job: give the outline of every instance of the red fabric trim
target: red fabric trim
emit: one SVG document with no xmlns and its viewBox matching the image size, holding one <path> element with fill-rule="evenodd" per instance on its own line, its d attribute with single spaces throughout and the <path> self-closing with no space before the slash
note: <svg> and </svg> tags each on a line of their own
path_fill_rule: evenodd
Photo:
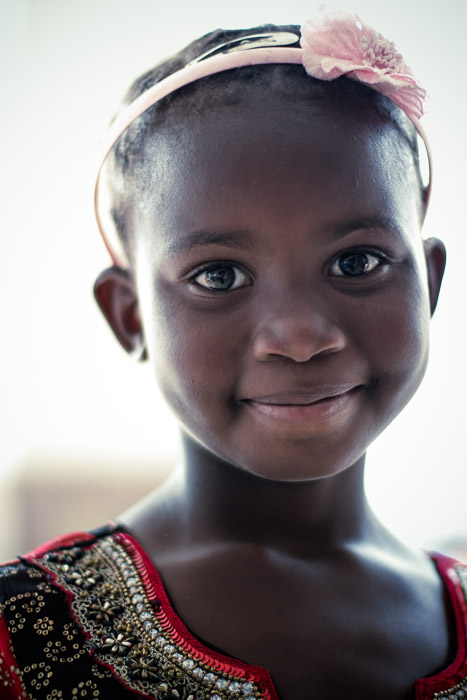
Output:
<svg viewBox="0 0 467 700">
<path fill-rule="evenodd" d="M 265 700 L 280 700 L 269 672 L 262 667 L 251 665 L 215 651 L 202 644 L 188 629 L 175 612 L 170 602 L 159 574 L 152 561 L 142 547 L 131 535 L 118 531 L 114 536 L 117 542 L 123 546 L 134 562 L 146 590 L 149 599 L 154 603 L 160 601 L 161 607 L 155 606 L 155 615 L 167 633 L 172 639 L 194 658 L 198 659 L 214 670 L 218 670 L 236 677 L 241 680 L 254 682 L 261 690 L 261 697 Z"/>
<path fill-rule="evenodd" d="M 431 698 L 434 693 L 451 688 L 467 677 L 467 660 L 466 656 L 467 640 L 467 607 L 465 597 L 458 577 L 453 566 L 463 566 L 458 561 L 441 554 L 435 553 L 430 555 L 447 589 L 455 621 L 457 642 L 458 649 L 455 658 L 452 663 L 436 675 L 418 680 L 413 686 L 414 694 L 414 700 L 423 700 L 429 696 Z"/>
<path fill-rule="evenodd" d="M 84 532 L 77 532 L 57 537 L 39 546 L 35 549 L 25 554 L 23 557 L 27 559 L 34 558 L 38 558 L 43 556 L 50 551 L 65 547 L 71 547 L 77 545 L 85 545 L 86 543 L 90 543 L 95 540 L 95 534 Z"/>
<path fill-rule="evenodd" d="M 0 672 L 5 671 L 8 675 L 0 675 L 0 693 L 2 700 L 17 700 L 20 698 L 27 698 L 27 694 L 23 687 L 19 670 L 16 660 L 11 649 L 9 633 L 4 617 L 0 615 L 0 656 L 4 662 L 0 666 Z M 2 683 L 12 681 L 13 687 L 7 687 Z"/>
<path fill-rule="evenodd" d="M 65 599 L 68 605 L 68 613 L 82 633 L 86 641 L 90 640 L 90 635 L 83 626 L 80 620 L 76 616 L 72 604 L 75 598 L 74 594 L 57 581 L 56 574 L 46 566 L 46 564 L 35 561 L 35 565 L 46 573 L 53 585 L 65 594 Z M 48 552 L 52 549 L 56 549 L 56 546 L 50 547 L 51 543 L 67 541 L 66 545 L 62 544 L 58 546 L 74 546 L 78 544 L 82 545 L 95 540 L 95 536 L 88 536 L 88 533 L 73 533 L 63 537 L 59 537 L 34 550 L 34 557 L 43 555 L 36 555 L 35 552 L 40 551 L 44 554 Z M 96 656 L 92 647 L 88 652 L 95 662 L 109 670 L 117 681 L 130 692 L 135 693 L 135 689 L 128 685 L 118 672 L 118 666 L 113 665 L 102 660 Z M 149 700 L 153 699 L 153 694 L 147 695 L 142 691 L 138 691 L 138 698 L 145 698 Z M 32 558 L 33 554 L 27 554 L 28 559 Z M 17 700 L 16 696 L 12 696 L 12 700 Z M 8 696 L 5 700 L 11 700 Z M 4 700 L 2 695 L 0 700 Z"/>
<path fill-rule="evenodd" d="M 159 574 L 152 561 L 139 543 L 129 533 L 118 531 L 111 535 L 127 551 L 139 573 L 149 599 L 154 605 L 154 613 L 172 639 L 194 658 L 198 659 L 213 669 L 236 677 L 240 680 L 251 681 L 261 688 L 261 699 L 266 700 L 280 700 L 270 674 L 266 669 L 243 662 L 208 648 L 191 633 L 173 609 Z M 457 641 L 457 653 L 452 663 L 436 675 L 420 679 L 413 684 L 411 697 L 415 700 L 425 700 L 432 697 L 434 693 L 451 688 L 467 677 L 467 603 L 457 574 L 453 566 L 462 566 L 460 562 L 438 553 L 430 555 L 447 590 L 455 621 Z M 79 532 L 56 538 L 25 555 L 29 559 L 40 557 L 53 549 L 78 545 L 92 544 L 96 537 L 91 533 Z M 17 668 L 9 646 L 9 638 L 4 619 L 0 617 L 0 649 L 8 665 Z M 19 678 L 15 672 L 15 679 L 18 695 L 6 695 L 4 700 L 15 700 L 24 693 Z M 39 566 L 53 576 L 55 586 L 64 591 L 71 603 L 72 595 L 57 582 L 52 572 L 42 562 Z M 105 663 L 99 662 L 104 666 L 115 672 L 113 668 Z M 119 681 L 126 687 L 126 683 L 117 676 Z"/>
</svg>

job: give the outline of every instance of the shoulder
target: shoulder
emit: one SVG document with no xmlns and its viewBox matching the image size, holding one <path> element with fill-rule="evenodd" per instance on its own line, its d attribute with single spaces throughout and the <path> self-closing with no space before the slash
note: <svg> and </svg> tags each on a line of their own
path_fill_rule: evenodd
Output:
<svg viewBox="0 0 467 700">
<path fill-rule="evenodd" d="M 228 687 L 228 698 L 245 700 L 249 697 L 277 698 L 270 676 L 266 671 L 229 658 L 217 651 L 209 649 L 191 634 L 172 607 L 159 574 L 139 542 L 122 528 L 107 528 L 98 533 L 82 533 L 57 540 L 3 567 L 3 601 L 0 605 L 0 688 L 14 682 L 3 669 L 12 668 L 22 684 L 20 691 L 5 697 L 14 700 L 24 697 L 51 698 L 50 692 L 57 689 L 62 693 L 56 697 L 90 697 L 126 700 L 131 697 L 183 698 L 189 700 L 227 697 L 223 691 Z"/>
<path fill-rule="evenodd" d="M 462 656 L 462 662 L 467 678 L 467 565 L 451 557 L 437 553 L 432 553 L 431 557 L 435 564 L 444 586 L 447 605 L 455 628 L 457 652 L 457 660 L 460 662 Z"/>
<path fill-rule="evenodd" d="M 455 640 L 455 655 L 450 664 L 435 675 L 419 680 L 415 687 L 414 700 L 424 700 L 438 698 L 454 699 L 467 697 L 467 565 L 450 557 L 437 553 L 432 553 L 431 557 L 435 564 L 444 586 L 447 606 L 452 623 L 451 625 L 453 636 Z M 434 635 L 437 630 L 433 630 Z"/>
<path fill-rule="evenodd" d="M 37 596 L 46 593 L 52 593 L 54 589 L 50 585 L 52 578 L 49 568 L 49 564 L 55 564 L 61 566 L 62 572 L 84 553 L 84 547 L 89 547 L 104 536 L 109 534 L 115 530 L 114 526 L 110 525 L 93 532 L 79 532 L 58 537 L 18 558 L 10 562 L 0 565 L 0 609 L 4 609 L 17 601 Z"/>
<path fill-rule="evenodd" d="M 456 618 L 461 618 L 467 616 L 467 564 L 448 556 L 438 553 L 432 553 L 431 557 L 434 562 L 447 591 L 452 605 L 453 605 Z"/>
<path fill-rule="evenodd" d="M 85 558 L 86 553 L 94 550 L 97 544 L 110 536 L 115 528 L 108 526 L 98 531 L 87 533 L 76 533 L 58 538 L 11 562 L 0 566 L 0 686 L 5 687 L 6 698 L 34 697 L 43 698 L 54 688 L 64 689 L 71 697 L 79 691 L 79 683 L 89 682 L 97 690 L 99 685 L 110 680 L 111 674 L 104 668 L 98 667 L 88 652 L 87 640 L 73 611 L 72 602 L 76 591 L 82 590 L 88 601 L 87 606 L 92 605 L 90 593 L 91 573 L 82 574 L 83 581 L 79 579 L 77 563 Z M 95 578 L 100 565 L 95 556 Z M 81 582 L 81 589 L 73 584 Z M 88 559 L 87 568 L 92 566 Z"/>
</svg>

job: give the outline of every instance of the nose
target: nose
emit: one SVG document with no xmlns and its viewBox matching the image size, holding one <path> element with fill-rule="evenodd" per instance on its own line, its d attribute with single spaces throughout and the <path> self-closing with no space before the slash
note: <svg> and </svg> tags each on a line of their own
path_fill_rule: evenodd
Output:
<svg viewBox="0 0 467 700">
<path fill-rule="evenodd" d="M 261 361 L 268 361 L 276 359 L 289 359 L 295 362 L 306 362 L 316 356 L 334 353 L 344 349 L 346 345 L 346 336 L 343 329 L 325 308 L 320 308 L 310 300 L 298 300 L 295 296 L 282 299 L 280 303 L 273 307 L 272 300 L 269 300 L 267 312 L 263 313 L 261 321 L 257 326 L 253 345 L 255 358 Z"/>
</svg>

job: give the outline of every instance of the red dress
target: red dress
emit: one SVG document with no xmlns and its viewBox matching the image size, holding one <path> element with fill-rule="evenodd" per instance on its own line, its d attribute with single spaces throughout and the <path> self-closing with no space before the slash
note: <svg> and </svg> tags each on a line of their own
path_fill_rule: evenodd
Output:
<svg viewBox="0 0 467 700">
<path fill-rule="evenodd" d="M 145 551 L 129 534 L 114 525 L 90 533 L 80 533 L 59 538 L 0 569 L 0 700 L 18 700 L 23 697 L 44 700 L 84 698 L 88 700 L 128 700 L 139 698 L 153 698 L 157 700 L 280 700 L 268 671 L 228 657 L 207 647 L 192 635 L 172 608 L 158 573 Z M 443 555 L 432 555 L 446 588 L 456 622 L 457 652 L 455 660 L 442 672 L 414 683 L 411 697 L 415 700 L 467 698 L 467 567 Z"/>
</svg>

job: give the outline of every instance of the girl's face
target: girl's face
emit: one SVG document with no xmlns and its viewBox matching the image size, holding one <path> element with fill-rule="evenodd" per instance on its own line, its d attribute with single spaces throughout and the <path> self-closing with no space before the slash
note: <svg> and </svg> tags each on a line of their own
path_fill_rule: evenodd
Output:
<svg viewBox="0 0 467 700">
<path fill-rule="evenodd" d="M 427 360 L 430 309 L 425 256 L 420 236 L 419 198 L 410 155 L 391 126 L 366 126 L 357 113 L 342 114 L 331 105 L 300 106 L 257 92 L 238 105 L 206 114 L 181 134 L 162 133 L 147 154 L 152 177 L 135 212 L 135 277 L 146 343 L 163 393 L 188 435 L 223 460 L 253 473 L 280 480 L 310 479 L 335 474 L 353 464 L 410 399 L 423 377 Z"/>
</svg>

